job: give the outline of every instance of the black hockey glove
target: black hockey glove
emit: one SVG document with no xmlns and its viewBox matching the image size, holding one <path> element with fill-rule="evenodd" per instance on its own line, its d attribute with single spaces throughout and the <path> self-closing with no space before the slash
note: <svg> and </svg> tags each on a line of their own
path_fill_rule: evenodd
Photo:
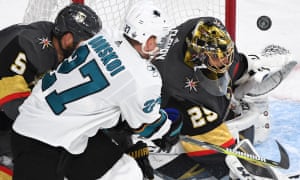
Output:
<svg viewBox="0 0 300 180">
<path fill-rule="evenodd" d="M 142 170 L 144 177 L 149 179 L 153 179 L 154 177 L 154 171 L 150 163 L 148 158 L 149 152 L 147 145 L 147 144 L 141 141 L 138 141 L 138 142 L 127 150 L 126 153 L 133 157 L 137 162 L 139 166 Z"/>
<path fill-rule="evenodd" d="M 153 140 L 154 143 L 158 146 L 164 151 L 166 152 L 170 152 L 171 149 L 173 145 L 174 145 L 179 141 L 179 137 L 180 133 L 183 123 L 182 117 L 177 109 L 171 108 L 167 108 L 165 109 L 164 109 L 168 115 L 168 120 L 169 118 L 172 122 L 171 127 L 167 133 L 160 139 Z"/>
</svg>

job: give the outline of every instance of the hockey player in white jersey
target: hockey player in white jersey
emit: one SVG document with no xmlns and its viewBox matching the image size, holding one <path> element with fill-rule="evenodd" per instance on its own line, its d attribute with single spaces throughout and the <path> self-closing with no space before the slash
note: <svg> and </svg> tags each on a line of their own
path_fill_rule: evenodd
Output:
<svg viewBox="0 0 300 180">
<path fill-rule="evenodd" d="M 15 160 L 14 175 L 15 180 L 27 179 L 34 180 L 40 179 L 47 180 L 61 180 L 66 177 L 70 180 L 118 179 L 122 178 L 129 179 L 143 179 L 142 172 L 135 161 L 119 149 L 118 145 L 109 138 L 102 130 L 113 127 L 118 123 L 120 115 L 125 119 L 133 132 L 148 139 L 153 140 L 159 145 L 163 147 L 168 144 L 168 137 L 176 135 L 180 130 L 179 118 L 175 118 L 175 122 L 168 119 L 167 113 L 160 108 L 162 83 L 160 75 L 154 66 L 147 59 L 158 51 L 157 44 L 168 29 L 168 24 L 161 11 L 148 1 L 140 1 L 131 8 L 128 14 L 129 18 L 135 18 L 136 24 L 126 23 L 126 31 L 124 35 L 116 33 L 104 26 L 102 31 L 94 37 L 82 43 L 69 58 L 64 60 L 55 71 L 48 73 L 37 84 L 29 97 L 20 108 L 20 113 L 13 126 L 12 144 L 14 160 Z M 142 18 L 143 24 L 139 23 Z"/>
</svg>

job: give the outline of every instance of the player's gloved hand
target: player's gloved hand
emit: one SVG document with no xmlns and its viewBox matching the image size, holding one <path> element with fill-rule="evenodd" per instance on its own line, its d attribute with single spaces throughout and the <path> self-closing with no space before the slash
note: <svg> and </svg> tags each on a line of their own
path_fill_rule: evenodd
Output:
<svg viewBox="0 0 300 180">
<path fill-rule="evenodd" d="M 295 66 L 297 62 L 290 52 L 286 49 L 283 47 L 276 45 L 270 45 L 266 47 L 265 47 L 261 54 L 259 56 L 255 55 L 248 55 L 248 65 L 250 71 L 252 69 L 255 73 L 255 77 L 258 81 L 262 81 L 266 78 L 270 77 L 273 74 L 279 71 L 286 72 L 290 72 L 291 68 Z M 265 71 L 269 73 L 262 73 L 263 72 L 264 72 Z M 262 75 L 258 75 L 261 73 L 263 74 Z"/>
<path fill-rule="evenodd" d="M 247 72 L 237 81 L 234 83 L 239 86 L 235 91 L 235 97 L 240 100 L 246 94 L 253 96 L 260 95 L 264 94 L 269 92 L 278 86 L 286 76 L 290 73 L 293 68 L 297 63 L 297 62 L 289 51 L 284 48 L 280 46 L 274 45 L 269 45 L 264 49 L 260 55 L 248 55 L 244 57 L 247 58 L 248 68 Z"/>
<path fill-rule="evenodd" d="M 149 150 L 148 149 L 147 144 L 141 141 L 138 141 L 138 142 L 127 150 L 126 153 L 133 157 L 135 159 L 142 170 L 144 177 L 149 179 L 153 179 L 154 177 L 154 171 L 150 163 L 148 158 L 149 154 Z"/>
<path fill-rule="evenodd" d="M 172 122 L 171 126 L 169 130 L 162 138 L 163 139 L 157 139 L 153 140 L 154 144 L 160 147 L 161 149 L 162 150 L 166 152 L 170 152 L 171 149 L 173 145 L 174 145 L 179 141 L 179 137 L 180 133 L 183 123 L 182 117 L 177 109 L 173 108 L 166 108 L 165 111 L 168 115 L 168 120 L 169 118 Z"/>
</svg>

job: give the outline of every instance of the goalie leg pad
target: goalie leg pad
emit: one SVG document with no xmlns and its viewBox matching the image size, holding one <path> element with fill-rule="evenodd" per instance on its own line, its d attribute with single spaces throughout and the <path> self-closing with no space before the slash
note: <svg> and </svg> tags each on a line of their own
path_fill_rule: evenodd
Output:
<svg viewBox="0 0 300 180">
<path fill-rule="evenodd" d="M 249 180 L 255 179 L 256 180 L 268 180 L 279 179 L 281 180 L 283 178 L 281 174 L 271 167 L 262 167 L 248 161 L 243 160 L 238 158 L 234 156 L 228 155 L 225 159 L 226 163 L 230 170 L 229 174 L 232 179 L 236 179 L 238 178 L 242 180 L 244 179 Z M 248 139 L 247 139 L 240 141 L 234 149 L 240 151 L 245 152 L 249 154 L 253 154 L 257 156 L 259 156 L 257 152 L 255 150 L 253 146 Z"/>
<path fill-rule="evenodd" d="M 225 160 L 228 165 L 230 169 L 229 177 L 232 179 L 239 179 L 243 180 L 245 179 L 250 180 L 254 180 L 254 177 L 250 173 L 241 163 L 235 156 L 229 155 L 228 155 Z"/>
</svg>

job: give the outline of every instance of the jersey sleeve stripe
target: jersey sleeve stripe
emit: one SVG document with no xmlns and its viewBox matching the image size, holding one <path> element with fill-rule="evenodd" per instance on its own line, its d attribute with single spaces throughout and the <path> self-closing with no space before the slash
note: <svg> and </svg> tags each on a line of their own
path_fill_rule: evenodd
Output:
<svg viewBox="0 0 300 180">
<path fill-rule="evenodd" d="M 136 132 L 140 135 L 147 138 L 151 137 L 155 132 L 159 131 L 160 128 L 164 126 L 161 126 L 166 122 L 167 118 L 167 117 L 166 113 L 162 113 L 160 110 L 161 117 L 153 123 L 151 124 L 143 124 L 143 126 L 137 130 L 134 131 Z"/>
</svg>

